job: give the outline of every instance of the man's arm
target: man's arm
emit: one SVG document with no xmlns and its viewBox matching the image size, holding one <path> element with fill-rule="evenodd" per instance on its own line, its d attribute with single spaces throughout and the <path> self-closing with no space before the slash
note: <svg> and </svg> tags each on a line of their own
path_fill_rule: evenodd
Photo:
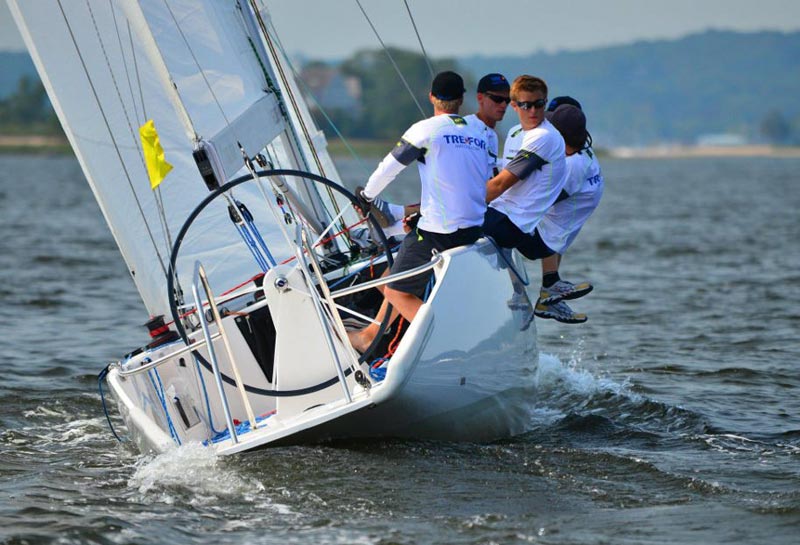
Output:
<svg viewBox="0 0 800 545">
<path fill-rule="evenodd" d="M 515 174 L 505 169 L 503 169 L 499 174 L 495 176 L 487 182 L 487 189 L 486 202 L 490 203 L 500 195 L 515 184 L 520 179 Z"/>
<path fill-rule="evenodd" d="M 401 139 L 390 153 L 384 158 L 370 177 L 363 191 L 363 195 L 369 200 L 376 198 L 396 177 L 404 168 L 416 160 L 423 158 L 426 150 L 423 148 L 419 148 L 403 139 Z"/>
<path fill-rule="evenodd" d="M 504 192 L 515 184 L 521 179 L 526 178 L 536 170 L 541 169 L 547 162 L 535 153 L 524 149 L 519 151 L 513 160 L 496 176 L 487 182 L 487 193 L 486 202 L 490 203 Z"/>
</svg>

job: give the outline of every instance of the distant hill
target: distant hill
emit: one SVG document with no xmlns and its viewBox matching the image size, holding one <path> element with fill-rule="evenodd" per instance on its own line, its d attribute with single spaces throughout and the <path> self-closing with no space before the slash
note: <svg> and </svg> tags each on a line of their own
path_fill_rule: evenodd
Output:
<svg viewBox="0 0 800 545">
<path fill-rule="evenodd" d="M 28 76 L 39 79 L 34 65 L 28 53 L 26 52 L 12 52 L 0 51 L 0 78 L 0 99 L 5 98 L 16 90 L 20 79 L 24 76 Z"/>
<path fill-rule="evenodd" d="M 549 83 L 551 97 L 561 94 L 573 95 L 581 101 L 589 119 L 589 128 L 598 147 L 668 143 L 693 144 L 702 136 L 726 134 L 715 141 L 764 142 L 766 125 L 775 142 L 800 143 L 800 33 L 707 31 L 676 40 L 644 41 L 627 45 L 577 52 L 540 53 L 527 55 L 495 57 L 475 56 L 456 59 L 467 80 L 474 82 L 487 72 L 502 72 L 510 79 L 523 73 L 540 76 Z M 372 103 L 389 107 L 392 118 L 407 127 L 405 117 L 416 118 L 419 114 L 409 97 L 397 95 L 398 87 L 393 74 L 385 76 L 385 86 L 371 85 L 364 79 L 355 99 L 367 110 Z M 35 76 L 35 70 L 27 53 L 0 52 L 0 102 L 17 89 L 19 80 L 23 75 Z M 427 90 L 428 72 L 420 61 L 421 79 L 414 89 Z M 512 124 L 515 114 L 511 110 L 500 128 L 501 133 Z M 353 128 L 344 120 L 341 125 L 347 134 L 356 135 Z M 379 134 L 362 128 L 361 137 L 375 137 Z M 355 59 L 366 56 L 363 51 L 349 60 L 352 66 Z M 468 101 L 465 110 L 473 111 L 474 105 Z M 329 63 L 338 69 L 349 64 Z M 384 57 L 383 52 L 375 52 L 376 60 Z M 350 116 L 354 108 L 348 108 L 343 112 Z M 370 112 L 367 118 L 376 118 L 376 113 Z M 441 65 L 449 68 L 452 59 Z"/>
<path fill-rule="evenodd" d="M 541 53 L 516 57 L 472 57 L 459 59 L 459 64 L 478 77 L 489 72 L 502 72 L 510 79 L 524 73 L 540 76 L 548 82 L 551 97 L 563 94 L 573 95 L 581 101 L 589 119 L 590 130 L 600 145 L 651 144 L 666 141 L 692 143 L 702 134 L 735 133 L 752 142 L 761 140 L 761 125 L 769 113 L 784 119 L 793 127 L 796 139 L 800 137 L 800 33 L 767 32 L 749 33 L 709 31 L 672 41 L 650 41 L 580 52 Z"/>
</svg>

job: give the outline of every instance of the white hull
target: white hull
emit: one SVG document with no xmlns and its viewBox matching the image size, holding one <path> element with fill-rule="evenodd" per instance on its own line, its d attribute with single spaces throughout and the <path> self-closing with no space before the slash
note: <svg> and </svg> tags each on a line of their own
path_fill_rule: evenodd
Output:
<svg viewBox="0 0 800 545">
<path fill-rule="evenodd" d="M 347 402 L 341 383 L 337 381 L 318 391 L 287 398 L 247 394 L 254 415 L 269 415 L 255 429 L 238 434 L 237 443 L 228 438 L 212 442 L 207 440 L 226 425 L 211 371 L 203 369 L 201 382 L 189 352 L 169 358 L 154 371 L 121 376 L 140 366 L 146 358 L 154 361 L 185 348 L 181 341 L 137 356 L 111 369 L 108 380 L 128 428 L 143 450 L 163 451 L 188 441 L 204 441 L 224 455 L 277 443 L 315 441 L 336 438 L 399 437 L 483 441 L 524 432 L 531 396 L 530 382 L 537 359 L 535 328 L 520 330 L 526 313 L 507 307 L 512 291 L 508 269 L 499 266 L 494 247 L 485 240 L 476 245 L 445 252 L 435 269 L 437 283 L 390 360 L 385 378 L 364 389 L 349 373 L 346 381 L 352 401 Z M 236 364 L 245 384 L 266 390 L 307 388 L 336 376 L 330 361 L 320 356 L 297 360 L 297 347 L 311 351 L 308 320 L 293 315 L 284 318 L 302 320 L 295 324 L 281 324 L 280 302 L 267 296 L 277 332 L 274 384 L 269 383 L 244 342 L 236 339 L 236 328 L 225 326 L 235 350 Z M 225 392 L 234 420 L 243 422 L 249 419 L 238 388 L 226 383 Z M 221 373 L 230 375 L 230 362 L 220 357 Z M 337 341 L 337 349 L 344 355 L 350 349 Z M 294 299 L 291 308 L 303 307 Z M 295 359 L 282 360 L 284 352 Z"/>
</svg>

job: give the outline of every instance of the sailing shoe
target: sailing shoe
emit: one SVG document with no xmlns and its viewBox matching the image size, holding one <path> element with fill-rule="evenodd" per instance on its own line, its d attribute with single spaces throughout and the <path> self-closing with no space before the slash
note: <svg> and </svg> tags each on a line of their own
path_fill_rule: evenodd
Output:
<svg viewBox="0 0 800 545">
<path fill-rule="evenodd" d="M 574 324 L 586 322 L 588 318 L 584 313 L 575 313 L 563 300 L 549 305 L 538 302 L 533 313 L 538 317 L 548 319 L 553 319 L 563 323 Z"/>
<path fill-rule="evenodd" d="M 530 308 L 526 311 L 520 326 L 520 331 L 524 331 L 528 330 L 534 319 L 535 313 L 533 309 Z"/>
<path fill-rule="evenodd" d="M 576 299 L 588 294 L 593 290 L 593 286 L 587 282 L 576 284 L 564 280 L 560 280 L 548 288 L 541 287 L 538 303 L 542 303 L 548 305 L 555 303 L 562 300 L 569 300 Z"/>
<path fill-rule="evenodd" d="M 512 297 L 507 302 L 509 309 L 514 310 L 531 310 L 532 305 L 529 299 L 525 293 L 514 293 Z"/>
</svg>

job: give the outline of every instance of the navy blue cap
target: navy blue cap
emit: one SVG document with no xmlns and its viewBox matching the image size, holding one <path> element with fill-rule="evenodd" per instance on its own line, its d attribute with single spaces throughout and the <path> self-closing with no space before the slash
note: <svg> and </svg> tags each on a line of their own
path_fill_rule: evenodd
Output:
<svg viewBox="0 0 800 545">
<path fill-rule="evenodd" d="M 482 77 L 478 83 L 477 92 L 480 93 L 484 93 L 488 91 L 510 91 L 510 85 L 507 79 L 502 74 L 496 73 L 491 73 Z"/>
</svg>

